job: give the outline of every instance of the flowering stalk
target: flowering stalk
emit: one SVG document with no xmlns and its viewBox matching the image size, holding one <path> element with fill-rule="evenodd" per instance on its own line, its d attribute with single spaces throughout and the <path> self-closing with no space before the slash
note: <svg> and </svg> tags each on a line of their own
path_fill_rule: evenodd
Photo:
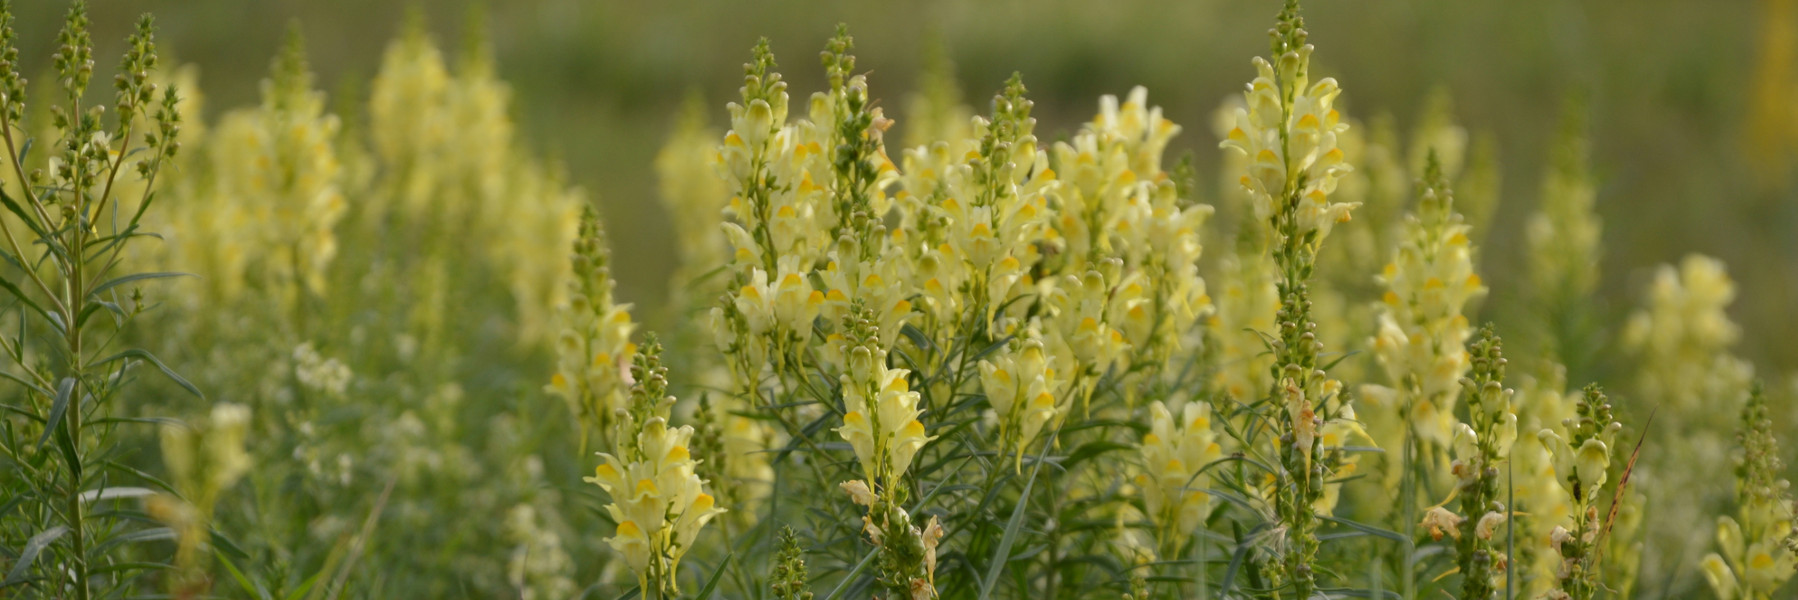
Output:
<svg viewBox="0 0 1798 600">
<path fill-rule="evenodd" d="M 619 413 L 625 408 L 631 381 L 628 366 L 634 362 L 635 345 L 629 341 L 633 329 L 629 304 L 616 304 L 612 293 L 611 260 L 604 233 L 595 210 L 589 207 L 582 216 L 580 236 L 574 245 L 571 258 L 573 278 L 569 283 L 569 301 L 560 311 L 561 330 L 557 339 L 558 360 L 547 391 L 564 399 L 580 427 L 584 450 L 590 441 L 607 448 Z"/>
<path fill-rule="evenodd" d="M 878 327 L 870 318 L 870 311 L 858 305 L 851 310 L 857 316 L 843 325 L 848 334 L 847 372 L 840 376 L 847 413 L 838 432 L 852 446 L 865 478 L 840 484 L 856 504 L 867 507 L 863 530 L 880 550 L 879 567 L 883 584 L 896 595 L 917 600 L 934 597 L 935 549 L 944 532 L 935 517 L 921 530 L 902 506 L 907 496 L 903 478 L 918 450 L 935 438 L 927 436 L 919 415 L 920 394 L 909 389 L 907 369 L 888 369 L 886 352 L 878 346 Z"/>
<path fill-rule="evenodd" d="M 1789 491 L 1789 482 L 1781 477 L 1783 466 L 1765 398 L 1758 384 L 1753 387 L 1742 413 L 1742 423 L 1738 438 L 1741 449 L 1736 461 L 1737 516 L 1719 516 L 1716 538 L 1722 554 L 1711 553 L 1701 561 L 1701 569 L 1720 600 L 1768 600 L 1793 575 L 1798 559 L 1798 528 L 1794 528 L 1794 513 L 1798 511 Z"/>
<path fill-rule="evenodd" d="M 1552 452 L 1555 472 L 1561 485 L 1570 495 L 1572 510 L 1571 530 L 1558 525 L 1551 535 L 1550 544 L 1562 557 L 1561 567 L 1556 574 L 1557 587 L 1550 597 L 1574 600 L 1589 600 L 1595 597 L 1602 585 L 1597 557 L 1604 540 L 1605 524 L 1600 518 L 1598 501 L 1606 481 L 1616 434 L 1623 426 L 1615 420 L 1606 395 L 1596 384 L 1588 386 L 1575 411 L 1575 417 L 1563 422 L 1564 436 L 1546 428 L 1538 432 L 1538 439 Z"/>
<path fill-rule="evenodd" d="M 60 95 L 48 108 L 56 138 L 37 146 L 50 156 L 46 167 L 26 171 L 32 126 L 24 122 L 26 80 L 20 75 L 11 5 L 0 1 L 0 130 L 9 177 L 0 194 L 10 215 L 0 221 L 0 256 L 20 272 L 15 285 L 10 276 L 4 288 L 20 311 L 20 334 L 0 344 L 10 363 L 7 378 L 20 385 L 21 406 L 8 410 L 42 426 L 30 472 L 17 503 L 62 522 L 32 533 L 53 544 L 35 573 L 28 562 L 12 565 L 10 573 L 32 573 L 31 581 L 49 594 L 87 600 L 103 581 L 123 581 L 118 575 L 95 573 L 94 561 L 113 563 L 100 553 L 114 547 L 121 527 L 113 510 L 90 514 L 91 494 L 101 493 L 122 475 L 107 435 L 128 367 L 143 360 L 162 365 L 146 351 L 110 348 L 125 321 L 145 310 L 143 294 L 118 288 L 135 280 L 170 277 L 173 273 L 116 273 L 130 243 L 148 234 L 138 230 L 162 166 L 177 153 L 180 125 L 176 90 L 159 88 L 150 78 L 158 63 L 152 18 L 143 16 L 130 38 L 115 81 L 114 119 L 105 119 L 108 106 L 82 104 L 95 67 L 85 3 L 77 2 L 68 10 L 53 63 Z M 27 331 L 48 332 L 42 340 L 27 339 Z M 174 377 L 185 389 L 199 394 L 187 381 Z M 127 193 L 130 179 L 142 183 Z M 15 452 L 9 463 L 24 464 Z"/>
<path fill-rule="evenodd" d="M 814 596 L 807 588 L 807 569 L 803 558 L 804 554 L 796 535 L 791 527 L 783 527 L 780 536 L 780 548 L 777 555 L 770 588 L 778 600 L 812 600 Z"/>
<path fill-rule="evenodd" d="M 1312 321 L 1308 286 L 1319 246 L 1335 223 L 1347 220 L 1353 205 L 1328 201 L 1338 178 L 1350 170 L 1336 144 L 1336 135 L 1347 128 L 1331 105 L 1340 91 L 1334 79 L 1326 78 L 1308 86 L 1310 46 L 1296 0 L 1289 0 L 1270 33 L 1276 64 L 1256 57 L 1257 76 L 1246 92 L 1247 107 L 1236 112 L 1235 126 L 1220 145 L 1246 155 L 1251 162 L 1241 181 L 1253 200 L 1254 212 L 1272 234 L 1270 248 L 1280 276 L 1277 281 L 1280 303 L 1270 349 L 1274 357 L 1272 398 L 1281 409 L 1275 411 L 1279 464 L 1274 483 L 1274 510 L 1286 537 L 1285 547 L 1271 573 L 1277 587 L 1290 587 L 1295 598 L 1309 598 L 1317 588 L 1313 562 L 1318 551 L 1316 503 L 1323 499 L 1328 473 L 1318 430 L 1328 421 L 1354 417 L 1339 382 L 1327 378 L 1317 359 L 1322 350 Z"/>
<path fill-rule="evenodd" d="M 600 453 L 603 461 L 586 481 L 602 487 L 613 500 L 605 508 L 617 524 L 614 536 L 605 540 L 637 575 L 644 598 L 670 598 L 679 593 L 676 576 L 680 560 L 693 546 L 699 532 L 715 515 L 725 512 L 704 489 L 705 482 L 695 472 L 696 463 L 687 447 L 694 430 L 689 425 L 671 429 L 667 421 L 675 398 L 667 395 L 666 369 L 661 366 L 661 347 L 651 335 L 632 365 L 633 384 L 628 408 L 619 415 L 613 453 Z"/>
<path fill-rule="evenodd" d="M 195 598 L 205 596 L 211 583 L 206 565 L 211 559 L 210 539 L 214 510 L 221 493 L 227 489 L 251 467 L 251 458 L 243 451 L 250 411 L 241 405 L 219 404 L 213 407 L 207 418 L 190 424 L 170 423 L 163 425 L 160 438 L 163 458 L 179 496 L 159 494 L 146 499 L 146 511 L 175 531 L 177 542 L 175 568 L 169 580 L 171 593 L 178 598 Z"/>
<path fill-rule="evenodd" d="M 1173 560 L 1195 530 L 1200 526 L 1210 507 L 1209 476 L 1203 473 L 1205 468 L 1223 457 L 1221 446 L 1214 441 L 1215 434 L 1211 428 L 1211 405 L 1193 400 L 1184 406 L 1178 421 L 1163 403 L 1156 401 L 1149 406 L 1151 418 L 1150 431 L 1142 437 L 1140 449 L 1146 472 L 1136 478 L 1150 520 L 1154 523 L 1159 555 L 1165 560 Z"/>
<path fill-rule="evenodd" d="M 1516 417 L 1511 408 L 1512 391 L 1503 387 L 1506 363 L 1498 336 L 1490 325 L 1483 328 L 1469 350 L 1472 374 L 1461 379 L 1462 396 L 1467 406 L 1469 422 L 1457 424 L 1454 442 L 1456 456 L 1453 471 L 1457 479 L 1462 513 L 1465 517 L 1457 536 L 1458 561 L 1463 578 L 1461 599 L 1486 600 L 1497 597 L 1497 581 L 1508 566 L 1502 546 L 1493 538 L 1511 515 L 1500 494 L 1500 466 L 1507 460 L 1517 436 Z"/>
</svg>

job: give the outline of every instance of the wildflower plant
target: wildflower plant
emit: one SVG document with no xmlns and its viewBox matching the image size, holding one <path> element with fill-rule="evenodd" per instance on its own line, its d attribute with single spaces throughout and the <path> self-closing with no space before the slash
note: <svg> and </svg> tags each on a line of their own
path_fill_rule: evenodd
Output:
<svg viewBox="0 0 1798 600">
<path fill-rule="evenodd" d="M 1329 201 L 1338 178 L 1349 170 L 1336 143 L 1336 135 L 1348 126 L 1331 106 L 1340 91 L 1333 78 L 1309 82 L 1310 46 L 1296 2 L 1288 2 L 1270 35 L 1276 63 L 1255 59 L 1258 75 L 1245 94 L 1246 108 L 1237 110 L 1236 124 L 1221 145 L 1247 156 L 1250 162 L 1240 181 L 1251 196 L 1255 216 L 1266 225 L 1280 299 L 1276 331 L 1264 332 L 1274 355 L 1271 422 L 1277 463 L 1271 494 L 1285 541 L 1269 559 L 1271 584 L 1276 590 L 1289 588 L 1294 596 L 1307 599 L 1318 588 L 1314 563 L 1318 549 L 1316 504 L 1323 499 L 1334 461 L 1326 454 L 1320 430 L 1328 423 L 1355 418 L 1341 382 L 1328 378 L 1318 357 L 1322 349 L 1312 321 L 1308 284 L 1319 247 L 1338 221 L 1346 221 L 1354 205 Z"/>
<path fill-rule="evenodd" d="M 5 377 L 19 387 L 8 403 L 4 426 L 9 504 L 15 507 L 0 517 L 8 547 L 28 549 L 12 560 L 6 585 L 83 600 L 127 590 L 154 563 L 116 567 L 136 528 L 109 505 L 126 480 L 164 485 L 119 465 L 121 418 L 144 404 L 129 384 L 145 365 L 157 367 L 198 396 L 196 390 L 144 349 L 120 349 L 117 335 L 148 306 L 138 282 L 169 277 L 174 273 L 123 271 L 121 258 L 149 234 L 138 227 L 155 200 L 156 178 L 179 149 L 179 93 L 150 80 L 158 62 L 152 19 L 145 15 L 128 39 L 110 104 L 88 100 L 86 91 L 95 71 L 86 6 L 77 2 L 67 11 L 54 60 L 55 92 L 48 98 L 51 138 L 33 139 L 34 126 L 26 122 L 26 82 L 21 73 L 10 4 L 0 4 L 0 138 L 5 142 L 8 177 L 0 195 L 7 213 L 0 220 L 8 271 L 4 287 L 20 322 L 18 332 L 0 343 L 8 360 Z M 122 181 L 140 181 L 129 198 Z"/>
<path fill-rule="evenodd" d="M 1512 390 L 1504 387 L 1506 363 L 1499 339 L 1488 325 L 1470 345 L 1470 375 L 1460 382 L 1469 420 L 1455 425 L 1453 473 L 1457 480 L 1463 524 L 1456 536 L 1459 568 L 1463 579 L 1461 598 L 1488 599 L 1497 597 L 1509 558 L 1502 543 L 1507 537 L 1502 527 L 1513 516 L 1500 493 L 1500 466 L 1507 461 L 1517 437 L 1516 415 L 1512 411 Z"/>
</svg>

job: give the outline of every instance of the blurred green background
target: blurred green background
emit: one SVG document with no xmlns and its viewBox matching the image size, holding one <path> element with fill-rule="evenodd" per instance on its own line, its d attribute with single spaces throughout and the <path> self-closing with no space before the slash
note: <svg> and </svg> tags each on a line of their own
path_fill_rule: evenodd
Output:
<svg viewBox="0 0 1798 600">
<path fill-rule="evenodd" d="M 1506 283 L 1519 275 L 1522 218 L 1532 209 L 1561 108 L 1570 96 L 1586 99 L 1606 244 L 1600 311 L 1616 317 L 1634 305 L 1654 266 L 1695 251 L 1727 260 L 1741 292 L 1732 314 L 1746 331 L 1740 352 L 1772 377 L 1798 367 L 1798 322 L 1788 317 L 1798 295 L 1798 198 L 1791 150 L 1748 150 L 1749 132 L 1768 126 L 1750 116 L 1764 25 L 1776 0 L 1482 1 L 1478 2 L 1313 0 L 1305 5 L 1319 74 L 1337 77 L 1344 87 L 1345 114 L 1363 119 L 1388 112 L 1408 131 L 1432 88 L 1451 92 L 1459 121 L 1475 135 L 1493 135 L 1502 154 L 1503 200 L 1483 260 L 1496 303 L 1506 302 Z M 1012 71 L 1021 71 L 1037 107 L 1039 136 L 1052 139 L 1092 116 L 1099 94 L 1120 94 L 1140 83 L 1184 130 L 1174 150 L 1196 152 L 1207 191 L 1217 189 L 1212 111 L 1254 75 L 1247 59 L 1266 52 L 1266 29 L 1278 7 L 1272 0 L 1199 0 L 846 2 L 819 0 L 662 2 L 513 0 L 483 7 L 502 77 L 516 86 L 515 118 L 534 149 L 557 160 L 602 204 L 619 260 L 620 294 L 642 307 L 651 328 L 668 322 L 666 281 L 675 256 L 651 163 L 686 96 L 700 94 L 721 128 L 751 44 L 769 36 L 797 99 L 822 86 L 816 54 L 839 21 L 851 26 L 860 68 L 903 130 L 905 98 L 916 83 L 927 47 L 939 39 L 949 51 L 966 98 L 979 107 Z M 162 42 L 175 61 L 199 65 L 208 114 L 256 102 L 258 86 L 289 22 L 301 23 L 320 82 L 336 94 L 338 111 L 354 123 L 383 49 L 415 8 L 443 45 L 455 49 L 468 32 L 469 1 L 405 2 L 365 0 L 101 0 L 92 6 L 98 57 L 115 57 L 133 18 L 145 11 L 157 15 Z M 44 63 L 24 66 L 26 74 L 46 70 L 63 2 L 18 2 L 22 55 Z"/>
</svg>

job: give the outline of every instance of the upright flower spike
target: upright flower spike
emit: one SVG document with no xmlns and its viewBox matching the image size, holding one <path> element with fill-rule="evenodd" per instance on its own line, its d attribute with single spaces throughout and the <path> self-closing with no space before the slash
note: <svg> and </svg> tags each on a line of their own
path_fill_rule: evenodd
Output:
<svg viewBox="0 0 1798 600">
<path fill-rule="evenodd" d="M 781 528 L 780 546 L 771 578 L 771 589 L 778 600 L 812 600 L 814 595 L 807 587 L 807 569 L 804 560 L 804 552 L 791 526 Z"/>
<path fill-rule="evenodd" d="M 1041 259 L 1034 241 L 1041 235 L 1048 216 L 1046 195 L 1058 182 L 1033 134 L 1035 119 L 1029 116 L 1033 103 L 1026 98 L 1021 76 L 1014 75 L 994 100 L 991 119 L 976 119 L 975 128 L 980 141 L 976 152 L 953 166 L 945 200 L 933 209 L 945 224 L 945 242 L 936 249 L 941 259 L 956 263 L 968 314 L 956 317 L 974 332 L 1003 332 L 1016 323 L 999 321 L 999 309 L 1013 299 L 1030 291 L 1028 272 Z M 953 288 L 942 293 L 958 293 Z"/>
<path fill-rule="evenodd" d="M 1540 205 L 1525 224 L 1525 241 L 1528 269 L 1528 301 L 1536 327 L 1527 331 L 1531 336 L 1531 347 L 1547 361 L 1565 366 L 1573 377 L 1583 376 L 1598 345 L 1593 317 L 1586 309 L 1588 299 L 1597 286 L 1600 260 L 1602 224 L 1595 210 L 1596 192 L 1589 155 L 1591 147 L 1583 132 L 1584 122 L 1576 105 L 1567 109 L 1551 154 L 1551 166 L 1543 179 Z"/>
<path fill-rule="evenodd" d="M 1615 420 L 1607 397 L 1597 385 L 1589 385 L 1575 410 L 1575 416 L 1564 422 L 1562 434 L 1546 428 L 1537 433 L 1541 442 L 1552 453 L 1554 470 L 1561 485 L 1570 496 L 1573 510 L 1571 522 L 1557 526 L 1549 542 L 1561 557 L 1562 563 L 1556 574 L 1558 592 L 1573 600 L 1589 600 L 1595 597 L 1601 587 L 1601 574 L 1597 557 L 1605 527 L 1600 511 L 1614 446 L 1616 434 L 1623 426 Z"/>
<path fill-rule="evenodd" d="M 1551 546 L 1550 537 L 1573 517 L 1571 497 L 1559 483 L 1554 469 L 1553 452 L 1537 435 L 1524 435 L 1514 444 L 1509 471 L 1513 514 L 1517 516 L 1514 565 L 1522 597 L 1537 597 L 1552 590 L 1561 561 Z M 1558 368 L 1541 377 L 1523 377 L 1513 401 L 1521 431 L 1539 431 L 1572 418 L 1583 394 L 1565 391 L 1564 375 Z"/>
<path fill-rule="evenodd" d="M 1220 145 L 1248 158 L 1247 170 L 1240 179 L 1265 234 L 1279 275 L 1276 280 L 1280 298 L 1275 331 L 1264 331 L 1275 359 L 1269 396 L 1277 400 L 1268 418 L 1273 424 L 1278 462 L 1271 493 L 1286 543 L 1273 547 L 1269 573 L 1275 586 L 1290 586 L 1297 597 L 1307 598 L 1318 588 L 1313 563 L 1319 547 L 1316 507 L 1324 499 L 1332 473 L 1345 463 L 1346 450 L 1322 448 L 1320 431 L 1329 423 L 1353 422 L 1354 412 L 1339 382 L 1329 379 L 1318 358 L 1322 350 L 1312 319 L 1308 286 L 1319 245 L 1337 222 L 1346 221 L 1353 205 L 1329 200 L 1339 177 L 1349 171 L 1335 137 L 1347 127 L 1332 105 L 1340 90 L 1333 79 L 1309 82 L 1309 58 L 1312 52 L 1296 0 L 1288 0 L 1270 34 L 1274 62 L 1255 58 L 1258 75 L 1245 92 L 1245 107 L 1236 112 L 1235 125 Z"/>
<path fill-rule="evenodd" d="M 289 312 L 300 309 L 295 300 L 324 293 L 325 271 L 338 252 L 334 227 L 348 207 L 342 189 L 343 170 L 336 153 L 340 123 L 336 116 L 325 113 L 325 96 L 313 88 L 313 77 L 307 64 L 303 40 L 295 27 L 262 84 L 262 105 L 255 109 L 235 111 L 223 117 L 214 135 L 223 142 L 211 145 L 215 192 L 228 206 L 210 208 L 249 212 L 246 222 L 232 223 L 235 228 L 247 229 L 257 245 L 275 249 L 261 271 L 268 280 L 253 282 Z M 199 220 L 219 215 L 195 215 Z"/>
<path fill-rule="evenodd" d="M 188 424 L 168 423 L 161 427 L 161 443 L 163 458 L 179 496 L 156 494 L 146 500 L 146 511 L 175 530 L 177 549 L 172 591 L 178 594 L 204 594 L 207 583 L 212 521 L 215 507 L 222 493 L 251 468 L 251 460 L 244 449 L 250 414 L 248 409 L 240 405 L 220 403 L 214 406 L 208 416 Z"/>
<path fill-rule="evenodd" d="M 1767 600 L 1798 570 L 1798 528 L 1793 527 L 1795 506 L 1789 488 L 1789 482 L 1782 477 L 1783 469 L 1778 442 L 1765 398 L 1759 385 L 1755 385 L 1742 412 L 1738 442 L 1740 446 L 1736 461 L 1737 512 L 1735 516 L 1719 516 L 1716 538 L 1721 553 L 1711 553 L 1701 561 L 1701 570 L 1721 600 Z"/>
<path fill-rule="evenodd" d="M 1056 142 L 1049 157 L 1060 182 L 1042 243 L 1055 258 L 1040 265 L 1043 272 L 1060 276 L 1046 279 L 1046 294 L 1057 310 L 1045 321 L 1050 333 L 1079 344 L 1074 351 L 1100 355 L 1079 357 L 1098 376 L 1118 366 L 1133 379 L 1149 380 L 1139 366 L 1152 370 L 1181 346 L 1195 321 L 1210 309 L 1210 299 L 1195 266 L 1201 249 L 1199 231 L 1212 209 L 1208 206 L 1183 202 L 1176 183 L 1162 167 L 1164 149 L 1181 128 L 1162 116 L 1161 108 L 1148 106 L 1147 90 L 1138 86 L 1121 103 L 1116 96 L 1101 96 L 1099 113 L 1069 142 Z"/>
<path fill-rule="evenodd" d="M 934 574 L 937 546 L 945 532 L 934 517 L 922 530 L 902 506 L 906 496 L 902 480 L 917 452 L 932 439 L 918 418 L 922 411 L 917 408 L 920 394 L 909 390 L 908 370 L 886 368 L 886 353 L 878 346 L 879 334 L 868 309 L 858 305 L 850 310 L 855 317 L 844 323 L 847 372 L 840 376 L 847 413 L 837 432 L 852 445 L 865 479 L 843 482 L 840 486 L 857 505 L 867 507 L 863 530 L 880 552 L 879 570 L 881 583 L 895 596 L 923 600 L 935 597 Z"/>
<path fill-rule="evenodd" d="M 681 264 L 679 273 L 670 279 L 671 291 L 684 302 L 708 301 L 719 292 L 715 277 L 709 287 L 688 291 L 702 275 L 729 264 L 732 256 L 727 240 L 719 232 L 719 221 L 730 197 L 724 180 L 717 176 L 713 165 L 719 134 L 707 124 L 705 103 L 695 94 L 686 103 L 669 138 L 657 155 L 654 163 L 660 200 L 668 211 L 676 233 Z"/>
<path fill-rule="evenodd" d="M 606 491 L 612 502 L 605 507 L 617 525 L 614 535 L 606 540 L 638 577 L 646 598 L 673 597 L 678 594 L 677 577 L 679 562 L 693 546 L 701 529 L 723 510 L 704 489 L 705 483 L 694 471 L 697 464 L 688 449 L 693 432 L 691 425 L 672 428 L 667 424 L 674 398 L 667 396 L 666 369 L 660 365 L 660 345 L 650 335 L 632 367 L 633 384 L 630 403 L 619 419 L 614 452 L 600 452 L 601 461 L 593 476 L 585 479 Z"/>
<path fill-rule="evenodd" d="M 1469 348 L 1471 374 L 1460 381 L 1470 421 L 1457 424 L 1454 442 L 1455 458 L 1453 465 L 1462 512 L 1468 520 L 1462 525 L 1457 544 L 1459 564 L 1463 579 L 1461 599 L 1488 600 L 1496 597 L 1504 572 L 1508 567 L 1498 529 L 1512 515 L 1500 494 L 1500 466 L 1508 459 L 1517 435 L 1516 417 L 1511 408 L 1512 391 L 1503 387 L 1506 365 L 1499 338 L 1488 324 Z"/>
<path fill-rule="evenodd" d="M 632 382 L 629 371 L 636 348 L 630 340 L 634 328 L 628 304 L 616 304 L 612 293 L 611 258 L 602 226 L 595 211 L 589 207 L 582 219 L 581 236 L 574 246 L 570 260 L 575 277 L 569 281 L 569 302 L 560 309 L 561 331 L 558 336 L 556 369 L 546 390 L 567 402 L 585 437 L 605 448 L 619 413 L 624 410 Z"/>
<path fill-rule="evenodd" d="M 915 294 L 902 247 L 898 243 L 904 236 L 889 236 L 883 219 L 893 203 L 884 190 L 899 177 L 884 147 L 884 132 L 892 123 L 870 99 L 865 76 L 854 74 L 853 40 L 841 25 L 823 55 L 830 91 L 814 98 L 813 125 L 826 129 L 824 157 L 832 169 L 826 183 L 830 197 L 827 206 L 835 239 L 821 277 L 826 286 L 823 311 L 826 324 L 842 323 L 849 315 L 850 304 L 858 301 L 873 310 L 882 335 L 881 346 L 890 349 L 913 310 L 909 298 Z"/>
<path fill-rule="evenodd" d="M 877 326 L 870 320 L 867 308 L 858 308 L 855 317 L 845 323 L 849 336 L 846 355 L 847 369 L 840 377 L 847 413 L 838 432 L 852 447 L 870 484 L 883 490 L 894 487 L 909 468 L 914 454 L 933 438 L 926 435 L 923 423 L 919 420 L 922 410 L 918 408 L 920 393 L 909 390 L 909 370 L 887 368 L 887 352 L 879 347 Z"/>
<path fill-rule="evenodd" d="M 1378 444 L 1395 449 L 1413 443 L 1414 459 L 1442 464 L 1456 437 L 1454 409 L 1470 359 L 1466 344 L 1474 332 L 1465 313 L 1469 303 L 1485 295 L 1487 290 L 1474 270 L 1474 248 L 1468 236 L 1469 228 L 1454 207 L 1454 197 L 1438 160 L 1431 153 L 1426 160 L 1425 176 L 1418 182 L 1419 200 L 1415 213 L 1406 216 L 1400 244 L 1377 279 L 1385 291 L 1377 306 L 1378 324 L 1369 345 L 1385 372 L 1388 385 L 1365 385 L 1362 396 L 1380 401 L 1370 405 Z M 1395 452 L 1385 461 L 1387 485 L 1395 486 L 1409 469 Z"/>
<path fill-rule="evenodd" d="M 1728 476 L 1719 469 L 1692 469 L 1691 464 L 1726 464 L 1731 446 L 1723 432 L 1731 426 L 1725 411 L 1714 410 L 1716 399 L 1745 397 L 1755 373 L 1752 364 L 1733 354 L 1732 347 L 1741 336 L 1741 329 L 1726 313 L 1737 289 L 1721 260 L 1690 254 L 1676 264 L 1658 266 L 1639 306 L 1625 324 L 1620 341 L 1635 366 L 1636 394 L 1671 417 L 1664 422 L 1668 434 L 1657 452 L 1643 457 L 1642 473 L 1654 484 L 1640 488 L 1656 517 L 1648 522 L 1644 550 L 1655 555 L 1651 561 L 1689 572 L 1695 568 L 1692 554 L 1672 550 L 1703 543 L 1703 535 L 1682 523 L 1706 519 L 1728 503 Z"/>
</svg>

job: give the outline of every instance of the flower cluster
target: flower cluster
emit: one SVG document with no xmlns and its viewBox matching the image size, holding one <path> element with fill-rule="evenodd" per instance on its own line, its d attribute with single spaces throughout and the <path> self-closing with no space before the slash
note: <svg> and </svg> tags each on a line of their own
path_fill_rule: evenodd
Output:
<svg viewBox="0 0 1798 600">
<path fill-rule="evenodd" d="M 679 562 L 693 547 L 701 528 L 725 509 L 715 505 L 714 497 L 704 491 L 705 482 L 695 472 L 696 462 L 687 448 L 694 431 L 691 426 L 671 427 L 668 422 L 674 399 L 665 395 L 667 387 L 666 370 L 660 364 L 660 346 L 651 337 L 632 365 L 633 383 L 629 408 L 621 415 L 618 438 L 613 453 L 599 453 L 603 461 L 586 480 L 604 489 L 613 501 L 605 507 L 616 524 L 615 534 L 606 541 L 638 576 L 640 588 L 648 595 L 678 593 L 676 578 Z"/>
<path fill-rule="evenodd" d="M 1446 452 L 1455 438 L 1454 407 L 1461 380 L 1470 366 L 1466 345 L 1473 332 L 1465 313 L 1468 303 L 1487 292 L 1473 266 L 1473 246 L 1467 235 L 1469 228 L 1453 207 L 1453 195 L 1437 161 L 1431 158 L 1421 185 L 1418 211 L 1406 218 L 1403 240 L 1393 260 L 1384 267 L 1379 278 L 1384 287 L 1378 329 L 1370 345 L 1383 368 L 1391 386 L 1366 386 L 1362 391 L 1380 419 L 1401 425 L 1380 430 L 1404 433 L 1401 439 L 1379 439 L 1385 447 L 1399 447 L 1407 436 L 1418 440 L 1418 455 Z M 1406 467 L 1399 461 L 1387 461 L 1390 480 Z"/>
<path fill-rule="evenodd" d="M 1496 528 L 1513 516 L 1500 495 L 1500 466 L 1508 460 L 1517 436 L 1517 420 L 1512 408 L 1512 390 L 1503 388 L 1506 364 L 1499 339 L 1489 325 L 1470 346 L 1471 374 L 1460 381 L 1470 420 L 1455 425 L 1453 473 L 1457 479 L 1462 511 L 1470 521 L 1463 526 L 1457 547 L 1463 579 L 1462 598 L 1489 599 L 1496 596 L 1503 573 L 1508 569 L 1506 555 L 1495 538 Z"/>
<path fill-rule="evenodd" d="M 1184 404 L 1178 420 L 1163 403 L 1156 401 L 1150 405 L 1150 432 L 1143 435 L 1140 450 L 1146 472 L 1136 477 L 1149 516 L 1157 526 L 1157 538 L 1161 544 L 1161 555 L 1169 556 L 1180 548 L 1208 514 L 1211 496 L 1206 490 L 1210 479 L 1205 470 L 1223 457 L 1221 446 L 1214 441 L 1215 433 L 1212 429 L 1210 405 L 1198 402 Z"/>
<path fill-rule="evenodd" d="M 1572 522 L 1557 525 L 1550 537 L 1550 545 L 1561 557 L 1561 563 L 1555 574 L 1558 594 L 1572 600 L 1590 600 L 1599 592 L 1601 577 L 1597 555 L 1605 536 L 1605 522 L 1600 518 L 1601 494 L 1609 478 L 1616 435 L 1623 427 L 1614 417 L 1607 397 L 1595 384 L 1586 388 L 1573 417 L 1564 422 L 1560 434 L 1551 429 L 1542 429 L 1536 436 L 1551 454 L 1557 480 L 1571 498 Z"/>
<path fill-rule="evenodd" d="M 252 468 L 252 461 L 244 449 L 250 417 L 249 410 L 240 405 L 222 403 L 213 406 L 207 418 L 189 424 L 171 423 L 161 426 L 162 457 L 178 496 L 159 494 L 151 496 L 146 501 L 146 511 L 175 530 L 177 546 L 175 585 L 178 592 L 188 593 L 205 585 L 204 557 L 209 557 L 213 514 L 221 494 Z"/>
<path fill-rule="evenodd" d="M 572 413 L 580 424 L 584 436 L 597 438 L 601 445 L 612 435 L 617 414 L 626 408 L 627 393 L 632 383 L 630 370 L 636 348 L 630 340 L 634 328 L 629 305 L 615 303 L 610 267 L 611 258 L 602 227 L 591 208 L 582 219 L 581 236 L 574 245 L 570 260 L 574 276 L 569 282 L 568 303 L 560 309 L 561 331 L 557 339 L 557 367 L 546 389 L 567 402 Z"/>
<path fill-rule="evenodd" d="M 1719 516 L 1716 538 L 1722 552 L 1709 554 L 1701 562 L 1702 571 L 1718 597 L 1725 600 L 1769 599 L 1793 575 L 1798 563 L 1798 528 L 1794 528 L 1794 511 L 1798 510 L 1789 491 L 1789 483 L 1782 477 L 1783 467 L 1764 395 L 1757 385 L 1742 412 L 1742 428 L 1738 435 L 1740 447 L 1736 462 L 1737 516 Z"/>
</svg>

